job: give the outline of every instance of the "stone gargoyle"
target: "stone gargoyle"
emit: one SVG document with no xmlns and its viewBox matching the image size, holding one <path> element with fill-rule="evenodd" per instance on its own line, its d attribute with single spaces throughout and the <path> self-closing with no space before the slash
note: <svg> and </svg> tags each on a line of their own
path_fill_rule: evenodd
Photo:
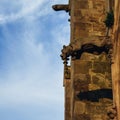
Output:
<svg viewBox="0 0 120 120">
<path fill-rule="evenodd" d="M 62 59 L 63 60 L 65 61 L 70 59 L 67 58 L 70 56 L 73 58 L 71 59 L 78 59 L 80 58 L 82 53 L 85 52 L 91 53 L 97 55 L 101 54 L 102 52 L 106 52 L 108 54 L 110 49 L 112 48 L 112 43 L 111 45 L 110 38 L 108 37 L 104 37 L 96 36 L 92 36 L 88 38 L 80 38 L 71 43 L 67 46 L 64 45 L 62 51 L 61 49 L 62 54 L 60 55 Z"/>
<path fill-rule="evenodd" d="M 69 12 L 70 8 L 69 10 L 69 5 L 67 4 L 55 4 L 57 5 L 53 5 L 52 7 L 55 11 L 59 11 L 63 10 L 67 12 Z"/>
</svg>

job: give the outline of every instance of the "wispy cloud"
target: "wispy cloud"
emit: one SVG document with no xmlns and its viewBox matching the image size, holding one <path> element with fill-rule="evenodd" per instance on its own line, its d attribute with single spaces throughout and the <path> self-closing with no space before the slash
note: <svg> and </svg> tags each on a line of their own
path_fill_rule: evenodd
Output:
<svg viewBox="0 0 120 120">
<path fill-rule="evenodd" d="M 63 44 L 67 44 L 69 40 L 69 24 L 67 20 L 68 16 L 64 13 L 59 12 L 56 17 L 56 13 L 52 10 L 51 5 L 57 3 L 64 3 L 64 0 L 56 0 L 52 1 L 46 0 L 34 0 L 36 1 L 30 0 L 10 0 L 12 1 L 5 0 L 1 0 L 0 3 L 1 12 L 0 13 L 0 46 L 2 53 L 0 52 L 0 98 L 0 105 L 2 108 L 15 106 L 19 108 L 18 106 L 24 105 L 39 106 L 43 109 L 45 109 L 45 106 L 49 106 L 50 109 L 54 105 L 58 106 L 63 106 L 63 102 L 64 97 L 62 85 L 63 81 L 62 82 L 63 76 L 63 69 L 62 62 L 59 55 Z M 55 118 L 49 118 L 53 120 Z"/>
<path fill-rule="evenodd" d="M 44 45 L 41 42 L 37 44 L 35 39 L 36 35 L 31 33 L 32 34 L 28 34 L 30 30 L 25 30 L 23 33 L 23 37 L 21 38 L 22 42 L 18 41 L 16 42 L 20 43 L 18 48 L 16 48 L 17 46 L 13 46 L 9 48 L 10 55 L 9 56 L 7 62 L 7 69 L 8 67 L 7 73 L 4 71 L 5 76 L 3 77 L 1 81 L 5 81 L 0 86 L 0 95 L 2 99 L 0 101 L 3 105 L 3 102 L 7 103 L 11 102 L 11 104 L 16 103 L 20 104 L 27 103 L 39 104 L 39 103 L 43 104 L 49 101 L 54 102 L 59 100 L 59 103 L 61 99 L 58 99 L 59 97 L 62 98 L 62 93 L 58 94 L 54 92 L 55 89 L 58 90 L 59 84 L 62 90 L 62 84 L 60 85 L 60 81 L 62 80 L 62 72 L 60 72 L 61 68 L 60 65 L 55 66 L 51 64 L 52 62 L 52 57 L 54 57 L 54 53 L 48 52 L 48 54 L 45 47 L 44 49 Z M 52 66 L 56 67 L 60 70 L 55 70 L 57 69 L 52 67 Z M 50 48 L 54 47 L 56 47 L 51 44 Z M 6 46 L 9 46 L 9 41 L 8 44 L 6 42 Z M 14 45 L 14 41 L 11 42 L 13 42 L 12 44 Z M 61 78 L 57 78 L 61 76 Z M 55 91 L 58 92 L 60 92 L 59 91 Z"/>
<path fill-rule="evenodd" d="M 2 12 L 0 16 L 0 23 L 4 23 L 17 20 L 18 19 L 23 18 L 29 16 L 31 16 L 37 13 L 37 14 L 39 13 L 38 8 L 39 10 L 43 8 L 43 6 L 42 8 L 43 4 L 47 1 L 39 0 L 34 0 L 36 1 L 30 0 L 26 0 L 22 1 L 24 0 L 19 1 L 13 0 L 15 1 L 11 1 L 10 5 L 9 2 L 2 2 L 1 7 L 2 5 L 4 6 L 9 6 L 9 10 L 8 7 L 6 7 L 6 10 L 5 8 L 1 10 Z M 42 12 L 41 13 L 42 15 Z"/>
<path fill-rule="evenodd" d="M 36 1 L 30 0 L 19 0 L 21 1 L 15 0 L 11 0 L 11 2 L 7 1 L 9 0 L 2 1 L 4 0 L 0 1 L 0 6 L 1 10 L 0 15 L 0 24 L 1 24 L 14 21 L 18 19 L 25 18 L 26 18 L 30 17 L 35 19 L 36 17 L 40 17 L 46 15 L 47 15 L 51 12 L 52 12 L 51 8 L 52 4 L 57 3 L 64 3 L 64 0 L 60 1 L 61 0 L 48 1 L 50 0 L 34 0 Z"/>
</svg>

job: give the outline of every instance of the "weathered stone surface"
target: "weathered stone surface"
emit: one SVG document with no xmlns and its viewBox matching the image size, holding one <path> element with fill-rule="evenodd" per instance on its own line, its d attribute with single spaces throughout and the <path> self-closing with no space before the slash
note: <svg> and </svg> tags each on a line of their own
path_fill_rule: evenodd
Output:
<svg viewBox="0 0 120 120">
<path fill-rule="evenodd" d="M 65 100 L 66 102 L 65 107 L 65 111 L 70 111 L 70 109 L 71 99 L 70 98 L 66 98 Z"/>
<path fill-rule="evenodd" d="M 103 62 L 108 61 L 107 54 L 104 52 L 99 55 L 94 55 L 90 53 L 84 52 L 81 56 L 81 60 L 86 60 L 91 61 L 95 60 L 93 61 L 98 61 Z"/>
<path fill-rule="evenodd" d="M 89 114 L 83 114 L 79 115 L 75 115 L 74 117 L 74 120 L 91 120 Z"/>
<path fill-rule="evenodd" d="M 93 66 L 94 64 L 94 69 L 92 70 L 96 73 L 100 73 L 105 74 L 106 70 L 108 72 L 112 71 L 110 69 L 110 63 L 106 62 L 94 62 Z"/>
<path fill-rule="evenodd" d="M 75 9 L 81 9 L 79 8 L 83 9 L 87 9 L 88 7 L 88 0 L 76 0 L 75 5 Z"/>
<path fill-rule="evenodd" d="M 83 114 L 85 113 L 86 109 L 86 104 L 84 102 L 76 101 L 75 103 L 74 114 L 78 115 Z"/>
<path fill-rule="evenodd" d="M 65 111 L 65 120 L 71 120 L 71 115 L 69 111 Z"/>
<path fill-rule="evenodd" d="M 86 74 L 76 74 L 74 80 L 74 89 L 78 91 L 88 91 L 88 86 L 90 82 L 90 78 L 91 80 L 90 75 Z"/>
<path fill-rule="evenodd" d="M 73 24 L 76 26 L 80 26 L 80 29 L 78 29 L 82 31 L 83 29 L 83 31 L 87 30 L 90 31 L 88 30 L 92 28 L 92 25 L 89 23 L 77 22 Z"/>
<path fill-rule="evenodd" d="M 100 89 L 100 86 L 96 84 L 91 84 L 93 83 L 89 84 L 88 88 L 90 91 Z"/>
<path fill-rule="evenodd" d="M 113 37 L 112 35 L 113 39 L 113 52 L 114 50 L 113 55 L 114 62 L 112 66 L 112 75 L 113 87 L 114 99 L 114 103 L 116 106 L 117 114 L 116 118 L 117 116 L 117 120 L 120 120 L 120 12 L 117 11 L 120 11 L 120 1 L 118 0 L 114 0 L 114 5 L 115 3 L 114 10 L 114 21 L 115 19 L 114 23 L 113 32 Z"/>
<path fill-rule="evenodd" d="M 103 11 L 104 8 L 105 10 L 105 0 L 98 0 L 100 1 L 96 0 L 92 0 L 93 2 L 93 8 L 98 10 L 99 11 Z"/>
<path fill-rule="evenodd" d="M 96 103 L 98 102 L 92 103 L 88 102 L 90 103 L 86 103 L 86 113 L 88 113 L 92 116 L 93 115 L 97 115 L 101 114 L 102 117 L 104 115 L 105 116 L 107 112 L 107 108 L 106 105 L 108 104 Z"/>
<path fill-rule="evenodd" d="M 64 71 L 64 79 L 65 79 L 69 80 L 71 76 L 70 70 L 68 69 Z"/>
<path fill-rule="evenodd" d="M 69 1 L 70 5 L 71 25 L 71 38 L 70 45 L 67 46 L 71 49 L 68 50 L 73 50 L 73 51 L 69 51 L 72 57 L 71 68 L 71 76 L 69 80 L 72 81 L 65 85 L 66 89 L 65 90 L 65 102 L 66 100 L 65 107 L 65 113 L 66 115 L 65 120 L 107 120 L 107 107 L 112 104 L 112 98 L 111 96 L 107 96 L 102 92 L 106 91 L 110 90 L 110 94 L 111 92 L 112 85 L 110 65 L 109 59 L 107 57 L 108 52 L 104 50 L 100 52 L 96 51 L 92 52 L 85 51 L 85 49 L 81 49 L 83 50 L 81 56 L 77 57 L 73 60 L 74 56 L 79 53 L 75 52 L 80 50 L 83 46 L 84 48 L 83 43 L 91 43 L 96 45 L 99 46 L 103 45 L 103 41 L 106 39 L 103 39 L 106 34 L 106 27 L 104 24 L 104 22 L 108 7 L 106 0 L 71 0 Z M 65 55 L 68 56 L 67 52 Z M 73 53 L 75 50 L 74 55 Z"/>
<path fill-rule="evenodd" d="M 92 120 L 104 120 L 102 116 L 98 114 L 93 116 L 92 115 Z"/>
<path fill-rule="evenodd" d="M 77 15 L 77 18 L 75 18 L 81 20 L 82 18 L 81 10 L 78 9 L 74 11 L 74 16 L 76 17 Z M 78 16 L 79 16 L 79 17 L 78 18 Z M 77 21 L 78 21 L 78 20 L 77 19 Z"/>
<path fill-rule="evenodd" d="M 65 85 L 65 96 L 68 98 L 72 97 L 71 96 L 71 81 L 69 80 L 64 81 L 66 82 Z"/>
<path fill-rule="evenodd" d="M 53 5 L 52 7 L 55 11 L 59 11 L 63 10 L 67 12 L 69 11 L 69 5 L 65 4 L 56 4 L 58 5 Z"/>
<path fill-rule="evenodd" d="M 90 35 L 89 34 L 87 30 L 86 31 L 82 30 L 80 29 L 82 28 L 75 28 L 75 30 L 74 37 L 75 35 L 74 39 L 77 39 L 82 36 L 83 37 Z"/>
<path fill-rule="evenodd" d="M 89 72 L 89 70 L 92 66 L 92 62 L 90 61 L 75 61 L 74 64 L 74 73 L 77 74 L 81 73 L 82 74 L 88 74 Z"/>
<path fill-rule="evenodd" d="M 92 80 L 93 84 L 99 87 L 100 89 L 105 88 L 111 88 L 111 84 L 113 84 L 110 82 L 112 81 L 106 78 L 105 79 L 105 74 L 104 76 L 101 74 L 97 74 L 93 76 L 92 75 Z"/>
</svg>

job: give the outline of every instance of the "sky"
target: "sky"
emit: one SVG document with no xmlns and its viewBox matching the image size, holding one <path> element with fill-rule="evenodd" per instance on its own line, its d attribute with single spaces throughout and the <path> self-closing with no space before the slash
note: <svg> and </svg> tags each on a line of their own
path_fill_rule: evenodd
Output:
<svg viewBox="0 0 120 120">
<path fill-rule="evenodd" d="M 63 11 L 55 12 L 51 7 L 52 5 L 60 3 L 68 3 L 68 0 L 0 0 L 0 120 L 64 120 L 64 99 L 63 76 L 63 62 L 60 57 L 61 51 L 63 45 L 67 45 L 69 43 L 70 29 L 70 24 L 68 21 L 69 17 L 68 13 Z"/>
</svg>

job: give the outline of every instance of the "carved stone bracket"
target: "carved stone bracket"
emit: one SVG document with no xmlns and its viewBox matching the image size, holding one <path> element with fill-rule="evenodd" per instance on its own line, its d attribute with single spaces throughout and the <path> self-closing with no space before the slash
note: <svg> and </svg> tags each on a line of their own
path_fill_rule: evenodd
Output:
<svg viewBox="0 0 120 120">
<path fill-rule="evenodd" d="M 80 58 L 82 54 L 82 53 L 86 52 L 91 53 L 97 55 L 102 54 L 100 53 L 105 52 L 107 53 L 109 58 L 110 58 L 110 64 L 112 60 L 111 61 L 112 57 L 112 46 L 110 37 L 90 37 L 88 38 L 80 38 L 71 43 L 67 46 L 64 45 L 62 51 L 61 49 L 62 54 L 60 55 L 63 61 L 65 61 L 62 63 L 66 64 L 65 63 L 67 64 L 69 62 L 67 62 L 69 59 L 69 57 L 72 57 L 73 61 L 75 59 L 80 59 Z"/>
<path fill-rule="evenodd" d="M 63 10 L 67 12 L 71 11 L 70 10 L 69 5 L 67 4 L 55 4 L 57 5 L 53 5 L 52 7 L 55 11 L 59 11 Z"/>
</svg>

